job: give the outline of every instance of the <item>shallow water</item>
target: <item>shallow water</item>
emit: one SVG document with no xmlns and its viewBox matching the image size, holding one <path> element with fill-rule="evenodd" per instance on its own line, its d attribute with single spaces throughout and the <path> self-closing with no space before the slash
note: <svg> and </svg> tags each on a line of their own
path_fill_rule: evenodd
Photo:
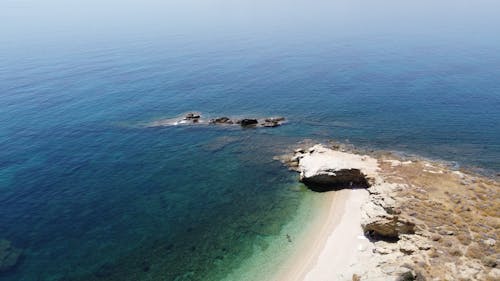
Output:
<svg viewBox="0 0 500 281">
<path fill-rule="evenodd" d="M 320 1 L 313 3 L 279 1 L 232 4 L 223 0 L 196 5 L 144 1 L 139 5 L 132 2 L 121 5 L 69 4 L 54 0 L 42 5 L 33 1 L 0 3 L 0 62 L 0 237 L 10 240 L 25 252 L 16 269 L 0 274 L 0 280 L 216 280 L 233 275 L 261 250 L 285 239 L 283 232 L 289 222 L 297 222 L 291 227 L 297 234 L 308 215 L 304 203 L 314 208 L 319 199 L 296 183 L 296 176 L 271 158 L 304 138 L 347 141 L 360 146 L 402 151 L 480 168 L 496 174 L 500 169 L 500 39 L 497 35 L 500 21 L 494 12 L 499 6 L 493 1 L 435 1 L 403 4 L 387 0 L 375 5 L 361 1 Z M 289 120 L 283 127 L 256 130 L 186 126 L 146 128 L 139 125 L 163 118 L 171 118 L 192 110 L 211 116 L 285 116 Z"/>
</svg>

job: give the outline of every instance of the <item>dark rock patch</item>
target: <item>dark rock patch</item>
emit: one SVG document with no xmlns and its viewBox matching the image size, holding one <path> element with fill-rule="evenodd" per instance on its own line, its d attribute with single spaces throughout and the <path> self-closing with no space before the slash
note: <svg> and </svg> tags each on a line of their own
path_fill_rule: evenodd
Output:
<svg viewBox="0 0 500 281">
<path fill-rule="evenodd" d="M 212 124 L 234 124 L 234 121 L 227 117 L 218 117 L 220 118 L 211 119 L 209 123 Z"/>
<path fill-rule="evenodd" d="M 199 114 L 195 113 L 190 113 L 186 114 L 186 115 L 184 119 L 186 120 L 190 120 L 199 119 L 201 116 Z"/>
<path fill-rule="evenodd" d="M 258 120 L 256 119 L 243 119 L 239 121 L 239 124 L 243 127 L 256 126 L 258 124 Z"/>
<path fill-rule="evenodd" d="M 367 188 L 370 186 L 368 181 L 365 175 L 358 169 L 343 169 L 341 170 L 331 170 L 333 171 L 325 170 L 323 173 L 317 174 L 311 177 L 303 178 L 302 182 L 312 190 L 319 192 L 323 192 L 342 189 L 347 188 Z"/>
</svg>

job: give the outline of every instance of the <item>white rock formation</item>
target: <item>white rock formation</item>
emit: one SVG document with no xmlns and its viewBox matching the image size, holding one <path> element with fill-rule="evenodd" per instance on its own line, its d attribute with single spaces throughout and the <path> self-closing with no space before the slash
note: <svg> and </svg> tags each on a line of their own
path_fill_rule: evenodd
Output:
<svg viewBox="0 0 500 281">
<path fill-rule="evenodd" d="M 377 173 L 378 166 L 377 160 L 368 156 L 364 156 L 332 150 L 319 144 L 305 150 L 296 150 L 295 154 L 291 161 L 296 163 L 297 169 L 300 173 L 300 181 L 309 186 L 312 190 L 319 191 L 326 191 L 345 188 L 368 188 L 372 183 Z"/>
</svg>

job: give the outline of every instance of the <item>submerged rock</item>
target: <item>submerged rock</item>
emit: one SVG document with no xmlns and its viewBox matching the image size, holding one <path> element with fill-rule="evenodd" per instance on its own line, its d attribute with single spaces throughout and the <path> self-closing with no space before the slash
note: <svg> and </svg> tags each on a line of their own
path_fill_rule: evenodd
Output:
<svg viewBox="0 0 500 281">
<path fill-rule="evenodd" d="M 15 267 L 19 260 L 21 255 L 21 250 L 18 249 L 12 246 L 10 241 L 9 241 L 2 239 L 0 241 L 0 273 L 9 271 Z"/>
</svg>

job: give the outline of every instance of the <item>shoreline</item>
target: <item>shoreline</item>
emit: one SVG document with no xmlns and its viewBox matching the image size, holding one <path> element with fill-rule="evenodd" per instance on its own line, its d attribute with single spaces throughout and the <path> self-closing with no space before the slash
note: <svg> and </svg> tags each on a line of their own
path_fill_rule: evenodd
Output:
<svg viewBox="0 0 500 281">
<path fill-rule="evenodd" d="M 343 215 L 345 204 L 346 194 L 336 193 L 331 192 L 323 195 L 327 198 L 327 207 L 321 210 L 318 210 L 319 216 L 311 226 L 304 232 L 303 237 L 308 240 L 301 243 L 290 258 L 286 262 L 279 273 L 272 279 L 278 281 L 295 281 L 302 280 L 317 260 L 318 256 L 319 250 L 323 248 L 326 243 L 327 237 L 331 230 Z"/>
<path fill-rule="evenodd" d="M 324 196 L 328 196 L 329 206 L 328 210 L 324 210 L 324 215 L 309 228 L 306 235 L 308 241 L 303 243 L 296 251 L 292 257 L 287 261 L 282 270 L 273 280 L 282 281 L 313 281 L 332 280 L 331 263 L 335 263 L 343 268 L 336 267 L 334 271 L 346 272 L 350 266 L 350 262 L 355 258 L 361 244 L 358 242 L 359 235 L 362 235 L 361 222 L 361 205 L 368 197 L 366 190 L 360 189 L 346 189 L 325 193 Z M 340 260 L 345 259 L 347 253 L 349 258 L 344 264 Z M 351 277 L 349 276 L 343 276 L 343 279 Z M 340 251 L 343 255 L 337 255 Z"/>
<path fill-rule="evenodd" d="M 499 242 L 500 230 L 496 227 L 500 221 L 498 211 L 500 182 L 492 178 L 456 167 L 451 167 L 445 162 L 431 160 L 427 158 L 407 158 L 383 151 L 361 151 L 336 145 L 329 147 L 315 145 L 306 149 L 302 148 L 296 149 L 293 155 L 277 157 L 291 169 L 300 173 L 300 180 L 311 188 L 320 188 L 325 192 L 319 194 L 328 198 L 330 206 L 318 212 L 322 212 L 304 233 L 304 241 L 283 265 L 273 281 L 399 280 L 404 277 L 408 280 L 444 278 L 448 280 L 460 279 L 475 280 L 498 280 L 500 273 L 495 256 L 500 252 Z M 335 186 L 355 186 L 361 180 L 366 183 L 365 188 L 335 190 Z"/>
<path fill-rule="evenodd" d="M 297 213 L 293 216 L 291 220 L 284 224 L 279 234 L 264 238 L 269 246 L 264 248 L 260 247 L 254 247 L 254 253 L 241 264 L 226 275 L 221 281 L 230 281 L 234 280 L 245 281 L 270 280 L 274 281 L 281 280 L 293 280 L 291 279 L 283 279 L 283 276 L 295 276 L 289 269 L 296 268 L 302 264 L 299 259 L 294 259 L 302 253 L 307 252 L 311 245 L 309 240 L 312 236 L 316 237 L 315 232 L 322 229 L 329 216 L 330 212 L 335 202 L 340 204 L 344 202 L 343 198 L 334 193 L 324 194 L 320 194 L 307 190 L 305 195 L 297 209 Z M 314 254 L 315 250 L 309 253 Z"/>
<path fill-rule="evenodd" d="M 362 206 L 368 198 L 368 191 L 361 189 L 354 189 L 350 190 L 341 190 L 340 192 L 347 193 L 344 205 L 344 211 L 337 221 L 329 222 L 333 224 L 327 235 L 325 245 L 318 251 L 319 255 L 317 258 L 316 263 L 309 268 L 305 276 L 299 280 L 309 281 L 346 280 L 350 280 L 355 272 L 352 266 L 360 260 L 364 256 L 360 255 L 369 248 L 369 243 L 364 234 L 361 226 Z M 337 267 L 332 267 L 333 263 Z"/>
</svg>

